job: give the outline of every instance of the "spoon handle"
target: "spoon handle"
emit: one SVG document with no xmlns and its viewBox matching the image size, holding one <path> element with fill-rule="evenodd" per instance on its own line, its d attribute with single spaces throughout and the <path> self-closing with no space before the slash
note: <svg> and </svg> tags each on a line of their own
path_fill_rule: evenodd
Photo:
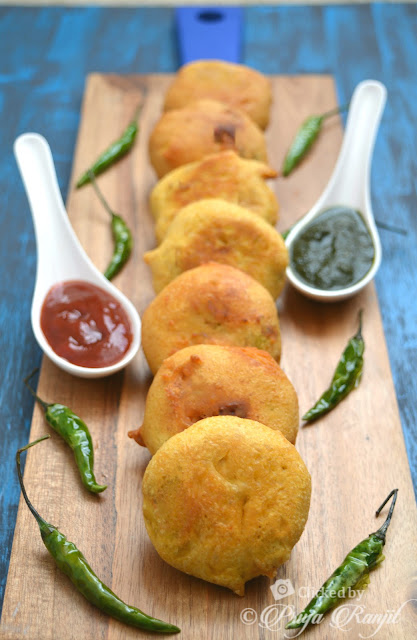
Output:
<svg viewBox="0 0 417 640">
<path fill-rule="evenodd" d="M 370 172 L 371 162 L 376 136 L 386 101 L 387 90 L 382 83 L 372 80 L 366 80 L 357 85 L 351 100 L 342 147 L 334 170 L 324 196 L 327 201 L 337 200 L 341 204 L 347 204 L 362 211 L 365 217 L 369 211 L 372 216 L 370 197 Z"/>
<path fill-rule="evenodd" d="M 83 277 L 84 252 L 69 221 L 60 192 L 50 148 L 46 140 L 41 135 L 34 133 L 26 133 L 17 138 L 14 144 L 14 152 L 30 205 L 35 231 L 37 250 L 37 283 L 51 283 L 66 279 L 72 270 L 73 261 L 79 261 L 80 278 Z"/>
</svg>

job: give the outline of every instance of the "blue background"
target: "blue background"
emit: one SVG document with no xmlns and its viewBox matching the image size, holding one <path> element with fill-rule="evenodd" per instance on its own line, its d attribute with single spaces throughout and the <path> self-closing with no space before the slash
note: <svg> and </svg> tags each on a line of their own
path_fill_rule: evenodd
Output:
<svg viewBox="0 0 417 640">
<path fill-rule="evenodd" d="M 4 8 L 0 9 L 0 230 L 1 261 L 0 300 L 2 379 L 0 390 L 1 423 L 0 440 L 0 603 L 3 597 L 19 496 L 14 464 L 14 451 L 27 442 L 34 402 L 22 383 L 22 377 L 40 363 L 41 355 L 30 328 L 30 308 L 36 261 L 34 234 L 28 206 L 12 152 L 13 141 L 21 133 L 31 130 L 44 134 L 52 147 L 62 194 L 66 197 L 86 75 L 91 72 L 142 73 L 176 71 L 180 63 L 173 8 L 117 9 L 91 8 Z M 384 258 L 376 282 L 400 412 L 415 488 L 417 484 L 417 451 L 416 418 L 417 376 L 415 370 L 417 346 L 417 214 L 416 126 L 417 82 L 415 69 L 417 57 L 417 10 L 415 5 L 373 4 L 348 6 L 247 7 L 244 11 L 240 61 L 270 74 L 330 73 L 335 77 L 340 104 L 347 102 L 355 85 L 365 78 L 379 79 L 388 87 L 388 100 L 376 145 L 372 175 L 373 206 L 376 217 L 407 231 L 407 236 L 380 229 Z"/>
</svg>

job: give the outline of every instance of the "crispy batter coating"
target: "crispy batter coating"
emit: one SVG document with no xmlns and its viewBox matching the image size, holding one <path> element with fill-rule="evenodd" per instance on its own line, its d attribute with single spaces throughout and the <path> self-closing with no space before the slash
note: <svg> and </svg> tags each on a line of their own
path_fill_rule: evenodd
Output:
<svg viewBox="0 0 417 640">
<path fill-rule="evenodd" d="M 247 273 L 264 285 L 274 298 L 278 297 L 284 287 L 285 279 L 285 271 L 288 264 L 288 252 L 282 236 L 266 222 L 249 210 L 221 199 L 212 199 L 201 200 L 190 204 L 180 210 L 170 226 L 164 240 L 158 248 L 144 254 L 144 260 L 151 267 L 154 288 L 157 293 L 182 272 L 207 262 L 214 261 L 236 267 Z"/>
<path fill-rule="evenodd" d="M 174 567 L 191 575 L 231 589 L 239 595 L 244 595 L 245 582 L 259 575 L 274 577 L 277 568 L 289 559 L 292 548 L 301 536 L 308 516 L 311 488 L 310 476 L 297 450 L 282 434 L 254 421 L 232 416 L 218 416 L 202 420 L 168 440 L 158 451 L 149 463 L 143 478 L 143 513 L 148 534 L 161 558 Z"/>
<path fill-rule="evenodd" d="M 163 114 L 152 131 L 149 141 L 149 151 L 151 164 L 159 178 L 177 167 L 200 159 L 206 155 L 229 149 L 236 151 L 241 157 L 267 162 L 266 142 L 264 135 L 257 125 L 242 111 L 213 100 L 199 100 L 183 108 L 172 110 Z"/>
<path fill-rule="evenodd" d="M 232 415 L 257 421 L 271 428 L 280 430 L 287 439 L 294 444 L 298 429 L 299 415 L 297 394 L 291 382 L 270 354 L 260 349 L 201 344 L 185 348 L 177 352 L 163 362 L 152 383 L 147 396 L 143 425 L 140 429 L 129 433 L 138 443 L 147 447 L 153 455 L 166 440 L 207 416 Z"/>
<path fill-rule="evenodd" d="M 168 110 L 182 107 L 197 99 L 206 98 L 211 98 L 241 109 L 264 130 L 267 126 L 269 121 L 269 113 L 272 100 L 271 84 L 268 78 L 250 67 L 217 60 L 199 60 L 183 66 L 176 75 L 166 94 L 164 109 Z"/>
<path fill-rule="evenodd" d="M 281 341 L 278 315 L 273 298 L 263 286 L 247 274 L 233 267 L 217 263 L 208 263 L 182 273 L 165 287 L 148 306 L 142 317 L 142 346 L 151 371 L 155 374 L 164 360 L 183 347 L 198 344 L 218 344 L 242 346 L 253 346 L 268 351 L 278 362 L 281 354 Z"/>
<path fill-rule="evenodd" d="M 156 236 L 159 243 L 164 237 L 170 224 L 180 209 L 189 204 L 198 200 L 208 198 L 220 198 L 239 205 L 248 209 L 259 215 L 273 226 L 277 221 L 278 204 L 275 194 L 265 183 L 266 179 L 276 177 L 276 172 L 266 164 L 257 161 L 240 158 L 234 151 L 225 151 L 210 155 L 197 162 L 187 164 L 172 171 L 156 184 L 150 196 L 150 202 L 151 210 L 156 220 Z"/>
</svg>

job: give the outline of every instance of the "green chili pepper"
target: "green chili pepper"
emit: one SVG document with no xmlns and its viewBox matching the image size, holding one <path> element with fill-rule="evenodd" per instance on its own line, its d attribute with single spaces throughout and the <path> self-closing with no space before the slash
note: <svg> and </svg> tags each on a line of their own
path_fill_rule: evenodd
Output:
<svg viewBox="0 0 417 640">
<path fill-rule="evenodd" d="M 132 122 L 127 127 L 119 139 L 112 143 L 99 157 L 92 167 L 83 174 L 76 184 L 76 189 L 90 182 L 90 178 L 89 171 L 91 171 L 96 177 L 122 157 L 129 152 L 133 145 L 139 128 L 138 125 L 138 120 L 142 107 L 142 103 L 137 109 Z"/>
<path fill-rule="evenodd" d="M 101 202 L 106 210 L 111 216 L 111 225 L 114 243 L 114 250 L 112 258 L 104 273 L 105 277 L 110 280 L 119 272 L 127 261 L 131 253 L 133 242 L 132 235 L 126 223 L 122 217 L 112 211 L 99 188 L 95 180 L 93 173 L 89 171 L 90 180 Z"/>
<path fill-rule="evenodd" d="M 93 471 L 94 463 L 94 453 L 91 435 L 86 424 L 66 406 L 57 403 L 49 404 L 42 400 L 28 384 L 29 379 L 39 370 L 35 369 L 24 380 L 25 385 L 44 410 L 46 420 L 56 432 L 60 435 L 73 451 L 83 484 L 90 492 L 99 493 L 105 490 L 108 486 L 97 484 Z"/>
<path fill-rule="evenodd" d="M 382 552 L 386 537 L 386 532 L 390 523 L 395 505 L 398 489 L 394 489 L 376 512 L 376 517 L 388 501 L 393 496 L 388 515 L 384 523 L 379 529 L 357 545 L 346 557 L 342 563 L 322 586 L 317 594 L 300 614 L 286 625 L 287 630 L 303 627 L 307 627 L 310 623 L 319 622 L 324 614 L 335 606 L 338 602 L 349 594 L 351 589 L 361 589 L 369 583 L 369 572 L 384 560 Z"/>
<path fill-rule="evenodd" d="M 318 116 L 311 116 L 305 120 L 299 129 L 285 157 L 283 165 L 282 174 L 288 176 L 305 155 L 316 139 L 321 130 L 324 120 L 342 111 L 347 109 L 348 105 L 344 105 Z"/>
<path fill-rule="evenodd" d="M 362 331 L 362 309 L 359 314 L 359 327 L 357 332 L 349 341 L 343 353 L 335 371 L 330 386 L 322 395 L 316 403 L 302 418 L 304 421 L 312 421 L 325 414 L 331 410 L 351 391 L 359 385 L 361 379 L 363 367 L 363 355 L 365 346 L 361 331 Z"/>
<path fill-rule="evenodd" d="M 17 473 L 23 496 L 28 507 L 35 518 L 39 526 L 43 542 L 59 568 L 67 575 L 82 595 L 91 603 L 110 616 L 122 622 L 145 630 L 163 633 L 176 633 L 180 631 L 178 627 L 149 616 L 135 607 L 128 605 L 121 600 L 101 581 L 90 567 L 81 551 L 52 525 L 46 522 L 35 509 L 29 500 L 24 487 L 20 464 L 20 453 L 51 436 L 47 435 L 18 450 L 16 456 Z"/>
</svg>

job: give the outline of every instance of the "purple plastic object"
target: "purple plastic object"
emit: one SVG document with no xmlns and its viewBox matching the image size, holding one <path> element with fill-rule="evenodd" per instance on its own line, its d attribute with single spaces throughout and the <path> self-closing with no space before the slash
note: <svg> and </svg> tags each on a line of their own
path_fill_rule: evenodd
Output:
<svg viewBox="0 0 417 640">
<path fill-rule="evenodd" d="M 218 59 L 233 62 L 240 62 L 242 25 L 242 9 L 237 7 L 209 6 L 200 6 L 196 7 L 184 7 L 176 9 L 175 16 L 179 45 L 181 64 L 185 64 L 194 60 L 203 59 Z"/>
</svg>

